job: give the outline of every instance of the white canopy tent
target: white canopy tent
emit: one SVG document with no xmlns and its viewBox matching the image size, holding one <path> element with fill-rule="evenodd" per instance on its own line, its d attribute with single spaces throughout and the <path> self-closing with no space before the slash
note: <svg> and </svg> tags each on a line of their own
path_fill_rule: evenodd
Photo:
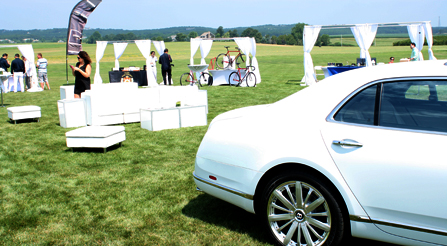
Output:
<svg viewBox="0 0 447 246">
<path fill-rule="evenodd" d="M 119 59 L 123 53 L 129 43 L 135 43 L 146 60 L 148 86 L 153 87 L 157 87 L 158 85 L 156 81 L 155 77 L 150 68 L 150 60 L 149 62 L 150 54 L 151 40 L 136 40 L 132 41 L 97 41 L 96 58 L 96 70 L 94 80 L 94 84 L 99 84 L 104 83 L 100 75 L 100 67 L 99 62 L 102 58 L 104 54 L 106 47 L 108 43 L 113 43 L 114 47 L 115 61 L 115 68 L 118 69 L 119 67 Z M 165 46 L 163 41 L 153 41 L 155 47 L 158 53 L 162 54 Z"/>
<path fill-rule="evenodd" d="M 0 48 L 6 48 L 17 47 L 22 55 L 23 56 L 25 57 L 31 66 L 31 75 L 27 75 L 31 77 L 31 88 L 27 91 L 32 92 L 42 91 L 42 90 L 38 85 L 37 75 L 34 57 L 34 52 L 33 48 L 31 44 L 26 44 L 28 45 L 4 45 L 0 46 Z"/>
<path fill-rule="evenodd" d="M 254 72 L 257 79 L 257 83 L 261 83 L 261 77 L 258 63 L 256 57 L 256 42 L 254 38 L 244 37 L 238 38 L 211 38 L 205 39 L 198 38 L 190 39 L 191 51 L 190 64 L 194 66 L 194 62 L 193 58 L 199 47 L 201 51 L 201 64 L 206 65 L 205 59 L 211 50 L 212 44 L 214 40 L 234 40 L 243 53 L 248 57 L 251 53 L 252 57 L 252 63 L 251 65 L 255 67 Z M 250 65 L 250 60 L 246 58 L 246 65 Z"/>
<path fill-rule="evenodd" d="M 419 50 L 419 60 L 423 60 L 423 56 L 421 52 L 423 48 L 424 38 L 427 39 L 429 58 L 431 60 L 436 60 L 433 54 L 432 47 L 433 44 L 432 29 L 430 21 L 424 21 L 422 22 L 389 23 L 363 24 L 335 25 L 327 26 L 305 26 L 303 34 L 304 65 L 305 74 L 302 80 L 307 86 L 316 83 L 316 75 L 315 75 L 313 62 L 310 53 L 317 39 L 321 29 L 346 28 L 350 27 L 356 41 L 360 48 L 360 58 L 365 58 L 366 62 L 366 66 L 372 66 L 371 59 L 368 50 L 372 43 L 376 35 L 378 27 L 403 26 L 407 26 L 410 38 L 412 42 L 416 43 L 416 46 Z"/>
</svg>

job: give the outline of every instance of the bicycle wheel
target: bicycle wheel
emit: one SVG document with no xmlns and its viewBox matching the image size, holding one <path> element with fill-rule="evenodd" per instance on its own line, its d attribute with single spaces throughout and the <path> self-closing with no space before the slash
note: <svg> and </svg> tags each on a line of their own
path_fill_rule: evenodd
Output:
<svg viewBox="0 0 447 246">
<path fill-rule="evenodd" d="M 212 85 L 212 77 L 209 73 L 203 72 L 200 76 L 199 80 L 198 81 L 198 82 L 201 87 L 203 82 L 203 85 L 208 85 L 208 86 Z"/>
<path fill-rule="evenodd" d="M 193 83 L 193 78 L 190 73 L 185 73 L 181 75 L 180 81 L 180 85 L 184 86 L 191 85 L 192 81 Z"/>
<path fill-rule="evenodd" d="M 246 68 L 247 64 L 246 66 L 246 59 L 247 59 L 245 54 L 240 54 L 236 59 L 236 63 L 239 69 L 240 68 Z M 249 64 L 251 67 L 251 57 L 249 57 Z"/>
<path fill-rule="evenodd" d="M 226 58 L 227 57 L 226 54 L 222 53 L 218 55 L 216 59 L 216 65 L 221 69 L 225 69 L 229 67 L 231 61 Z"/>
<path fill-rule="evenodd" d="M 249 72 L 245 77 L 245 80 L 247 87 L 254 87 L 256 86 L 256 82 L 257 82 L 255 74 L 253 72 Z"/>
<path fill-rule="evenodd" d="M 238 73 L 236 72 L 232 72 L 229 76 L 229 77 L 228 81 L 230 86 L 236 85 L 234 86 L 239 86 L 240 82 L 241 84 L 241 79 Z"/>
</svg>

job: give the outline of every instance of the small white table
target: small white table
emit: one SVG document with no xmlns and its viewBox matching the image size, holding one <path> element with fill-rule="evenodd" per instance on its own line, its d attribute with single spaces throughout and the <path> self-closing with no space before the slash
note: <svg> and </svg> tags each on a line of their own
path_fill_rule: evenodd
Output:
<svg viewBox="0 0 447 246">
<path fill-rule="evenodd" d="M 8 117 L 16 124 L 17 119 L 18 120 L 27 119 L 37 119 L 38 123 L 41 116 L 41 109 L 39 106 L 31 105 L 29 106 L 23 106 L 11 107 L 7 108 L 8 113 Z"/>
<path fill-rule="evenodd" d="M 72 148 L 90 148 L 103 148 L 105 153 L 107 148 L 118 143 L 121 147 L 121 142 L 126 139 L 125 134 L 125 130 L 124 126 L 88 126 L 67 132 L 66 133 L 66 139 L 67 147 Z"/>
<path fill-rule="evenodd" d="M 141 127 L 150 131 L 157 131 L 167 129 L 173 129 L 183 127 L 202 126 L 207 125 L 206 105 L 201 105 L 197 106 L 187 106 L 170 108 L 162 109 L 140 109 Z"/>
</svg>

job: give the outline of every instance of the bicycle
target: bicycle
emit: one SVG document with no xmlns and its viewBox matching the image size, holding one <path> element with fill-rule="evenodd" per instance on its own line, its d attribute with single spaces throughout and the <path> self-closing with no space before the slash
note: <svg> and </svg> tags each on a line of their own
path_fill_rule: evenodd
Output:
<svg viewBox="0 0 447 246">
<path fill-rule="evenodd" d="M 180 78 L 180 85 L 183 86 L 198 84 L 199 89 L 202 85 L 201 81 L 210 86 L 210 77 L 212 77 L 209 73 L 205 72 L 202 72 L 197 81 L 194 74 L 195 73 L 191 71 L 188 73 L 183 73 Z"/>
<path fill-rule="evenodd" d="M 228 52 L 219 54 L 216 59 L 216 65 L 221 69 L 226 69 L 231 68 L 234 62 L 236 62 L 238 68 L 240 68 L 240 64 L 245 64 L 246 59 L 245 56 L 238 47 L 234 47 L 237 49 L 233 51 L 229 50 L 229 46 L 223 46 L 228 50 L 226 51 Z M 236 52 L 238 53 L 234 59 L 231 58 L 230 53 L 232 52 Z M 250 66 L 251 64 L 251 58 L 250 60 Z M 228 59 L 223 59 L 226 57 Z"/>
<path fill-rule="evenodd" d="M 237 71 L 232 72 L 229 76 L 229 77 L 228 81 L 230 86 L 234 85 L 239 86 L 245 81 L 247 87 L 251 87 L 249 86 L 255 87 L 257 82 L 256 75 L 252 72 L 248 70 L 250 69 L 251 67 L 254 72 L 255 67 L 253 66 L 248 66 L 244 68 L 238 68 Z M 245 70 L 245 74 L 242 78 L 241 74 L 241 70 Z M 233 84 L 232 82 L 237 82 L 237 84 Z"/>
</svg>

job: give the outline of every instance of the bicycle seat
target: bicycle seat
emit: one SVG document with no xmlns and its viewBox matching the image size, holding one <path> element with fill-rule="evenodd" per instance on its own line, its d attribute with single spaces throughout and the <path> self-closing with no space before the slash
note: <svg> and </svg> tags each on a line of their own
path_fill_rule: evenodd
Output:
<svg viewBox="0 0 447 246">
<path fill-rule="evenodd" d="M 224 46 L 224 48 L 228 49 L 230 46 Z"/>
</svg>

